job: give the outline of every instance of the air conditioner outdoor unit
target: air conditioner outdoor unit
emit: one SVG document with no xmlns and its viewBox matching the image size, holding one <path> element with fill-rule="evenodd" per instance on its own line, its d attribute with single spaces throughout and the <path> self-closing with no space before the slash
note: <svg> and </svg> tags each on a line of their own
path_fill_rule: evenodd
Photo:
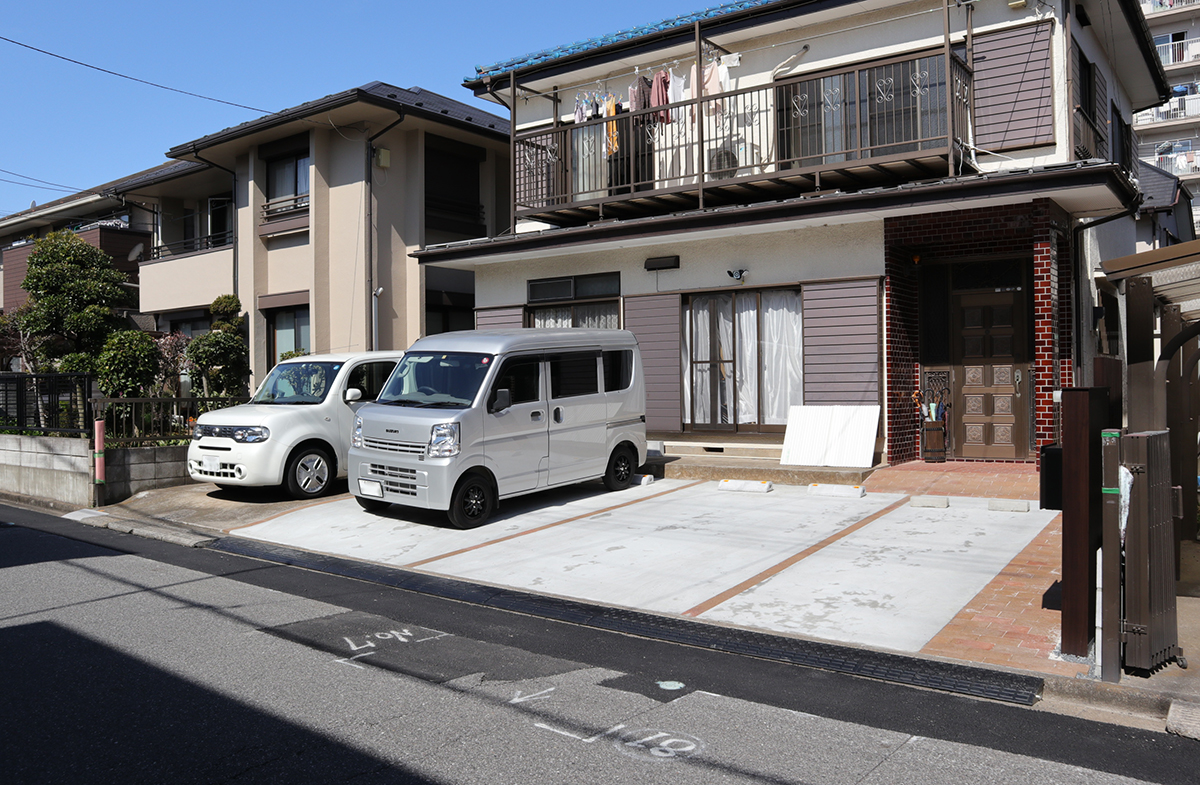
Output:
<svg viewBox="0 0 1200 785">
<path fill-rule="evenodd" d="M 723 145 L 715 149 L 709 150 L 707 158 L 707 175 L 709 180 L 728 179 L 737 176 L 740 165 L 739 160 L 738 150 L 730 145 Z"/>
</svg>

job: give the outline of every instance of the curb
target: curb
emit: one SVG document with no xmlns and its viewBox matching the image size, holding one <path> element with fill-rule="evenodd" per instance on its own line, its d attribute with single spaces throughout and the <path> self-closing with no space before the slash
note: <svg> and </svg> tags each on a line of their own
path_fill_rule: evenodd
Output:
<svg viewBox="0 0 1200 785">
<path fill-rule="evenodd" d="M 99 528 L 105 528 L 146 538 L 158 540 L 186 547 L 206 547 L 215 542 L 217 538 L 172 528 L 111 517 L 108 513 L 92 510 L 77 510 L 60 517 Z"/>
</svg>

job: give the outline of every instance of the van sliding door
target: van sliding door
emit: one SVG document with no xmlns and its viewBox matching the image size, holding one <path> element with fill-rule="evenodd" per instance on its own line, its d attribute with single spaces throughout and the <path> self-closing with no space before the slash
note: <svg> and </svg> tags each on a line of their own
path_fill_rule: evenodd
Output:
<svg viewBox="0 0 1200 785">
<path fill-rule="evenodd" d="M 557 484 L 603 475 L 607 464 L 606 444 L 607 434 L 607 402 L 601 386 L 601 351 L 597 349 L 562 353 L 547 356 L 550 382 L 550 484 Z"/>
</svg>

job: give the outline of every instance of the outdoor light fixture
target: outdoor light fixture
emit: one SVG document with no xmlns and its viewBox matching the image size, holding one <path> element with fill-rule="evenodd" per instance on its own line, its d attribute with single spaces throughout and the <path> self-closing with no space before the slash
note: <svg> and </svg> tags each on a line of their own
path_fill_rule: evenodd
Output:
<svg viewBox="0 0 1200 785">
<path fill-rule="evenodd" d="M 742 269 L 728 270 L 727 273 L 730 277 L 737 281 L 743 281 L 748 273 L 748 269 Z"/>
</svg>

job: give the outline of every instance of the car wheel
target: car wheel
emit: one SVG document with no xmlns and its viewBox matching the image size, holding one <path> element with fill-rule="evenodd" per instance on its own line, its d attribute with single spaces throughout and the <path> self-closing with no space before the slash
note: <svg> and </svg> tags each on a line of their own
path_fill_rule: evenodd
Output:
<svg viewBox="0 0 1200 785">
<path fill-rule="evenodd" d="M 624 490 L 631 485 L 636 465 L 635 460 L 629 448 L 625 446 L 619 446 L 611 454 L 603 480 L 606 487 L 610 490 Z"/>
<path fill-rule="evenodd" d="M 383 500 L 377 499 L 355 496 L 355 500 L 363 510 L 370 512 L 379 512 L 389 507 L 390 503 Z"/>
<path fill-rule="evenodd" d="M 485 475 L 473 473 L 465 476 L 460 482 L 453 495 L 448 514 L 451 524 L 457 529 L 469 529 L 482 525 L 490 518 L 496 507 L 496 494 L 491 482 Z"/>
<path fill-rule="evenodd" d="M 333 469 L 329 456 L 323 449 L 316 447 L 309 447 L 297 451 L 288 462 L 285 484 L 288 491 L 294 498 L 303 499 L 317 498 L 327 493 L 331 487 L 333 478 Z"/>
</svg>

